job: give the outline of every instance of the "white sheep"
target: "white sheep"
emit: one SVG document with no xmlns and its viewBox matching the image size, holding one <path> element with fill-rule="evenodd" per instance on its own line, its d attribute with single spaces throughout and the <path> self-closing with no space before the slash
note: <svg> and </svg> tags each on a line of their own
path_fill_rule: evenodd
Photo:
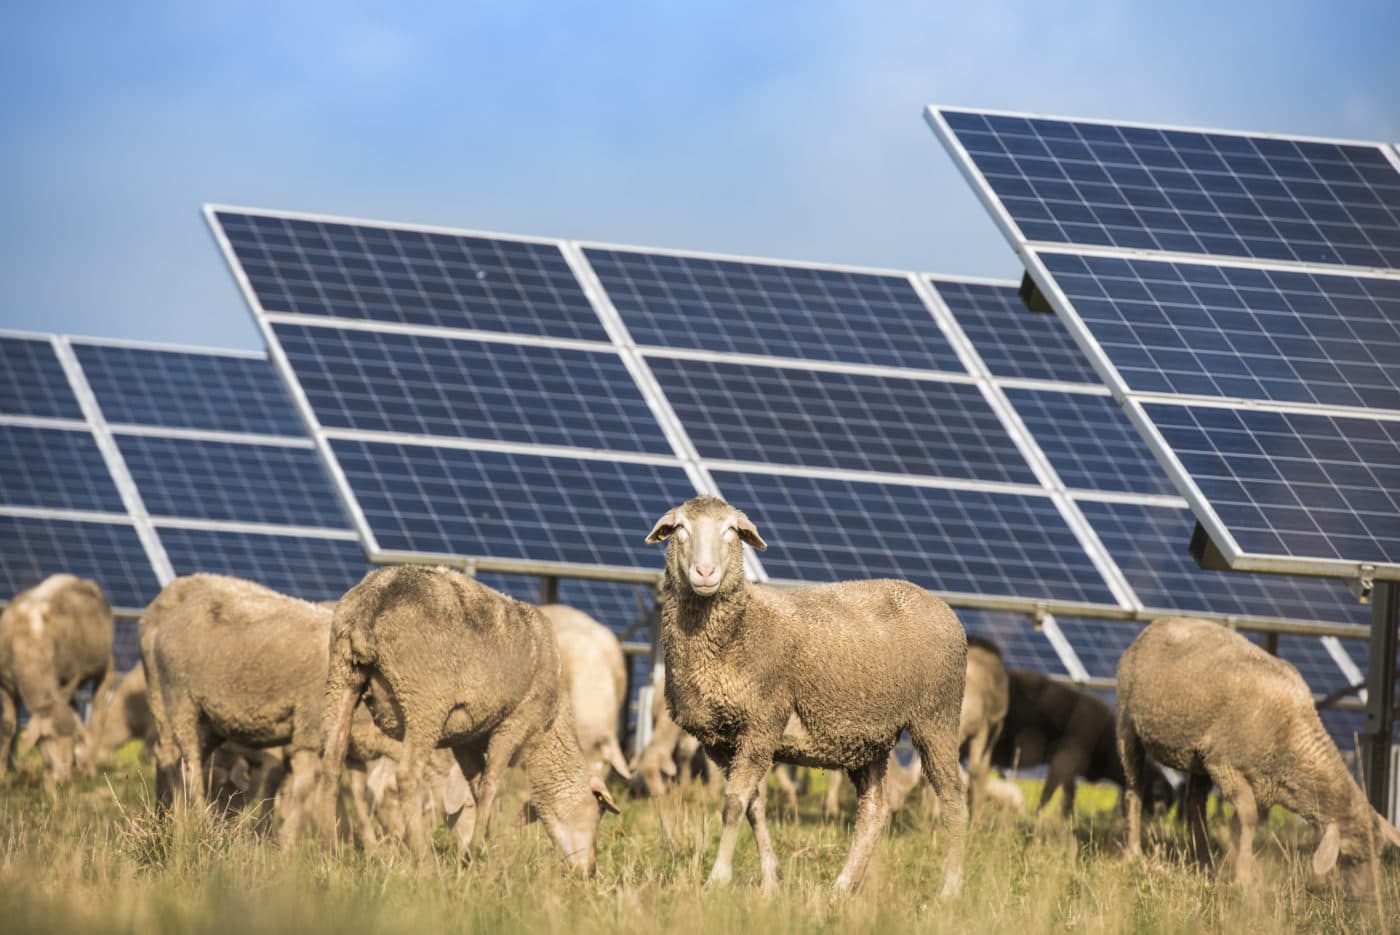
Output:
<svg viewBox="0 0 1400 935">
<path fill-rule="evenodd" d="M 538 608 L 554 625 L 562 666 L 561 675 L 574 712 L 575 724 L 580 747 L 593 775 L 604 778 L 609 766 L 630 781 L 632 774 L 618 740 L 618 725 L 627 694 L 626 660 L 617 637 L 603 625 L 582 611 L 562 604 L 548 604 Z"/>
<path fill-rule="evenodd" d="M 727 774 L 720 847 L 709 880 L 714 885 L 730 881 L 739 820 L 747 815 L 759 847 L 762 887 L 770 891 L 778 881 L 778 862 L 765 824 L 763 782 L 774 761 L 847 770 L 860 798 L 851 851 L 835 885 L 840 892 L 859 884 L 889 813 L 883 787 L 889 754 L 901 730 L 907 730 L 922 755 L 925 773 L 941 802 L 949 847 L 943 893 L 959 890 L 968 813 L 958 769 L 958 731 L 966 658 L 966 635 L 953 612 L 941 599 L 906 581 L 868 580 L 786 590 L 750 586 L 744 579 L 741 542 L 762 550 L 767 546 L 748 517 L 719 498 L 699 496 L 665 513 L 647 536 L 648 543 L 669 540 L 661 605 L 668 702 L 676 722 L 699 740 Z"/>
</svg>

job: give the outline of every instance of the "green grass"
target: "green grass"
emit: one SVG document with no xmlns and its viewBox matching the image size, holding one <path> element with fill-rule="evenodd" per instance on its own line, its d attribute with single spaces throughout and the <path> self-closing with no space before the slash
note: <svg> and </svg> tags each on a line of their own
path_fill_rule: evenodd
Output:
<svg viewBox="0 0 1400 935">
<path fill-rule="evenodd" d="M 88 932 L 458 932 L 807 932 L 967 931 L 1027 933 L 1049 931 L 1370 931 L 1399 926 L 1400 868 L 1383 867 L 1382 901 L 1353 902 L 1308 878 L 1311 832 L 1280 812 L 1259 837 L 1263 885 L 1253 894 L 1220 884 L 1184 864 L 1184 837 L 1175 827 L 1151 826 L 1146 858 L 1131 863 L 1119 855 L 1125 831 L 1114 807 L 1117 792 L 1082 786 L 1073 830 L 1024 816 L 989 814 L 973 829 L 964 893 L 954 901 L 938 901 L 943 851 L 917 797 L 883 842 L 862 891 L 844 900 L 828 894 L 849 843 L 849 823 L 821 821 L 818 779 L 794 818 L 777 819 L 772 826 L 785 873 L 780 893 L 770 899 L 758 895 L 756 855 L 750 834 L 741 836 L 734 888 L 715 892 L 701 887 L 719 835 L 718 807 L 699 788 L 682 790 L 660 803 L 619 797 L 624 815 L 606 819 L 599 838 L 599 876 L 590 882 L 567 876 L 538 825 L 518 830 L 506 820 L 484 859 L 464 867 L 448 856 L 445 838 L 438 856 L 416 862 L 395 849 L 369 858 L 350 850 L 333 855 L 309 842 L 288 852 L 254 833 L 248 822 L 200 821 L 175 829 L 154 817 L 148 774 L 130 755 L 100 777 L 46 789 L 32 764 L 0 785 L 0 932 Z M 1039 787 L 1026 783 L 1026 801 L 1035 802 Z"/>
</svg>

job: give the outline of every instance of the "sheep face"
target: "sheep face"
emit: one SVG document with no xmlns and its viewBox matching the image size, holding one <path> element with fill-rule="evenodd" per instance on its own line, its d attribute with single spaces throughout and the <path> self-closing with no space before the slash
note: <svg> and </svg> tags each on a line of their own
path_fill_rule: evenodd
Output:
<svg viewBox="0 0 1400 935">
<path fill-rule="evenodd" d="M 574 870 L 591 878 L 596 871 L 596 836 L 603 812 L 618 814 L 619 810 L 602 780 L 593 776 L 588 782 L 587 794 L 565 796 L 561 800 L 527 806 L 525 821 L 541 820 L 549 836 Z"/>
<path fill-rule="evenodd" d="M 668 540 L 667 571 L 673 581 L 686 583 L 695 595 L 704 598 L 713 596 L 728 582 L 731 586 L 742 581 L 742 543 L 746 542 L 760 551 L 766 549 L 766 544 L 747 515 L 717 498 L 701 495 L 669 511 L 659 519 L 646 539 L 649 544 Z"/>
<path fill-rule="evenodd" d="M 1354 897 L 1367 897 L 1373 894 L 1375 881 L 1374 859 L 1388 846 L 1400 846 L 1400 833 L 1383 818 L 1366 806 L 1365 816 L 1348 823 L 1352 826 L 1344 832 L 1337 822 L 1329 823 L 1324 829 L 1318 846 L 1312 858 L 1312 867 L 1317 876 L 1324 877 L 1335 867 L 1347 892 Z"/>
</svg>

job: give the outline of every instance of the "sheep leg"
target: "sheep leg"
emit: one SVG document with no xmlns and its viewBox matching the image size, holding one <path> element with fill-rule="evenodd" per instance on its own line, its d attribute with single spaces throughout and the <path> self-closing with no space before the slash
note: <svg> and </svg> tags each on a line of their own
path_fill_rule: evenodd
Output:
<svg viewBox="0 0 1400 935">
<path fill-rule="evenodd" d="M 1117 725 L 1118 749 L 1125 776 L 1125 796 L 1128 826 L 1127 855 L 1132 856 L 1141 856 L 1141 821 L 1146 762 L 1146 754 L 1131 723 L 1120 714 Z"/>
<path fill-rule="evenodd" d="M 18 726 L 17 706 L 13 697 L 8 691 L 0 690 L 0 778 L 4 777 L 9 769 L 12 745 Z"/>
<path fill-rule="evenodd" d="M 823 816 L 828 819 L 833 819 L 839 815 L 840 809 L 840 793 L 845 775 L 843 770 L 827 770 L 827 776 L 828 784 L 823 803 Z"/>
<path fill-rule="evenodd" d="M 459 857 L 465 858 L 469 855 L 478 822 L 479 810 L 473 783 L 481 777 L 485 768 L 485 762 L 480 753 L 473 749 L 465 747 L 452 748 L 458 765 L 468 784 L 468 792 L 466 800 L 460 810 L 454 814 L 447 816 L 447 824 L 453 833 Z"/>
<path fill-rule="evenodd" d="M 784 798 L 784 810 L 795 816 L 798 810 L 798 794 L 796 784 L 794 780 L 792 767 L 779 764 L 775 766 L 772 772 L 773 777 L 783 794 Z"/>
<path fill-rule="evenodd" d="M 969 821 L 975 820 L 985 796 L 985 788 L 990 767 L 990 725 L 978 730 L 970 739 L 967 758 L 969 812 Z"/>
<path fill-rule="evenodd" d="M 275 811 L 282 812 L 278 836 L 279 843 L 284 849 L 294 844 L 299 834 L 302 823 L 313 804 L 318 784 L 320 757 L 317 752 L 310 750 L 300 750 L 291 754 L 290 782 L 284 781 L 277 793 Z"/>
<path fill-rule="evenodd" d="M 501 778 L 518 754 L 528 731 L 528 725 L 523 720 L 518 724 L 507 721 L 500 724 L 487 742 L 484 766 L 481 770 L 481 779 L 476 788 L 477 804 L 476 826 L 473 831 L 473 845 L 480 847 L 492 834 L 494 827 L 495 799 L 498 795 Z M 468 764 L 459 762 L 465 775 Z"/>
<path fill-rule="evenodd" d="M 1222 768 L 1212 773 L 1212 777 L 1220 788 L 1222 797 L 1228 799 L 1234 808 L 1235 813 L 1232 824 L 1230 864 L 1234 881 L 1247 888 L 1254 883 L 1253 835 L 1258 821 L 1258 809 L 1254 795 L 1247 781 L 1235 770 Z"/>
<path fill-rule="evenodd" d="M 210 748 L 207 730 L 202 729 L 199 719 L 199 712 L 192 699 L 183 694 L 175 700 L 176 710 L 169 712 L 171 730 L 180 759 L 183 794 L 175 797 L 185 809 L 204 809 L 207 797 L 203 769 L 205 751 Z"/>
<path fill-rule="evenodd" d="M 954 896 L 960 891 L 968 825 L 967 805 L 959 766 L 958 713 L 955 709 L 951 718 L 940 712 L 935 712 L 922 721 L 909 725 L 909 733 L 922 762 L 925 776 L 929 782 L 941 807 L 943 827 L 949 842 L 942 896 Z"/>
<path fill-rule="evenodd" d="M 1200 866 L 1207 867 L 1212 863 L 1207 826 L 1207 812 L 1209 791 L 1212 783 L 1209 777 L 1204 775 L 1190 774 L 1187 778 L 1187 784 L 1182 805 L 1182 813 L 1190 834 L 1193 858 Z"/>
<path fill-rule="evenodd" d="M 723 823 L 718 852 L 706 885 L 726 885 L 732 878 L 732 859 L 737 840 L 739 822 L 745 816 L 772 766 L 771 753 L 750 749 L 737 751 L 727 765 L 722 816 Z M 711 756 L 722 763 L 717 751 Z"/>
<path fill-rule="evenodd" d="M 362 849 L 367 853 L 373 853 L 378 847 L 378 838 L 370 808 L 366 765 L 360 761 L 347 762 L 347 776 L 349 784 L 356 835 Z"/>
<path fill-rule="evenodd" d="M 441 723 L 442 718 L 433 720 L 427 719 L 413 722 L 413 727 L 406 727 L 402 750 L 402 757 L 397 765 L 397 784 L 401 806 L 403 811 L 410 850 L 416 857 L 422 857 L 428 852 L 429 846 L 424 814 L 419 798 L 419 789 L 434 742 L 422 727 L 414 730 L 420 724 Z"/>
<path fill-rule="evenodd" d="M 770 894 L 776 891 L 780 877 L 779 861 L 766 824 L 766 785 L 760 782 L 756 794 L 749 803 L 747 810 L 747 816 L 755 837 L 756 844 L 759 852 L 761 880 L 760 889 L 763 894 Z"/>
<path fill-rule="evenodd" d="M 846 894 L 858 886 L 867 869 L 875 844 L 887 825 L 890 813 L 885 788 L 885 779 L 888 768 L 888 757 L 882 756 L 873 762 L 849 774 L 857 793 L 856 821 L 850 850 L 843 868 L 834 885 L 836 892 Z"/>
</svg>

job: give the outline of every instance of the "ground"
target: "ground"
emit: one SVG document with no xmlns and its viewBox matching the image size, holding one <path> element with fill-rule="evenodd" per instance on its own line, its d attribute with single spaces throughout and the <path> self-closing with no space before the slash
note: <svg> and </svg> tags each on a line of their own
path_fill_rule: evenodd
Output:
<svg viewBox="0 0 1400 935">
<path fill-rule="evenodd" d="M 823 822 L 816 793 L 804 798 L 799 815 L 772 823 L 785 874 L 780 894 L 766 899 L 757 892 L 756 852 L 747 830 L 741 839 L 733 889 L 714 892 L 701 887 L 719 835 L 719 807 L 698 788 L 681 790 L 662 802 L 619 797 L 623 816 L 606 818 L 599 837 L 598 877 L 591 881 L 568 877 L 537 824 L 519 829 L 506 820 L 485 858 L 467 867 L 448 857 L 445 838 L 437 856 L 418 863 L 396 851 L 368 858 L 351 851 L 333 855 L 308 842 L 286 853 L 243 822 L 207 822 L 176 832 L 156 818 L 150 803 L 150 776 L 128 749 L 119 766 L 55 790 L 44 786 L 33 763 L 0 784 L 0 928 L 8 934 L 35 931 L 92 932 L 404 932 L 727 932 L 1050 931 L 1366 931 L 1400 927 L 1400 865 L 1383 866 L 1381 899 L 1357 902 L 1309 879 L 1312 832 L 1277 810 L 1259 839 L 1264 883 L 1255 895 L 1219 883 L 1183 863 L 1184 838 L 1176 827 L 1152 826 L 1145 859 L 1129 863 L 1120 855 L 1124 834 L 1114 790 L 1082 787 L 1073 835 L 1059 825 L 1002 813 L 980 819 L 971 838 L 966 886 L 959 899 L 938 901 L 943 851 L 918 801 L 882 843 L 863 890 L 844 900 L 829 895 L 848 843 L 849 821 Z M 1218 841 L 1226 826 L 1218 817 L 1212 830 Z M 1038 790 L 1026 784 L 1028 802 Z"/>
</svg>

